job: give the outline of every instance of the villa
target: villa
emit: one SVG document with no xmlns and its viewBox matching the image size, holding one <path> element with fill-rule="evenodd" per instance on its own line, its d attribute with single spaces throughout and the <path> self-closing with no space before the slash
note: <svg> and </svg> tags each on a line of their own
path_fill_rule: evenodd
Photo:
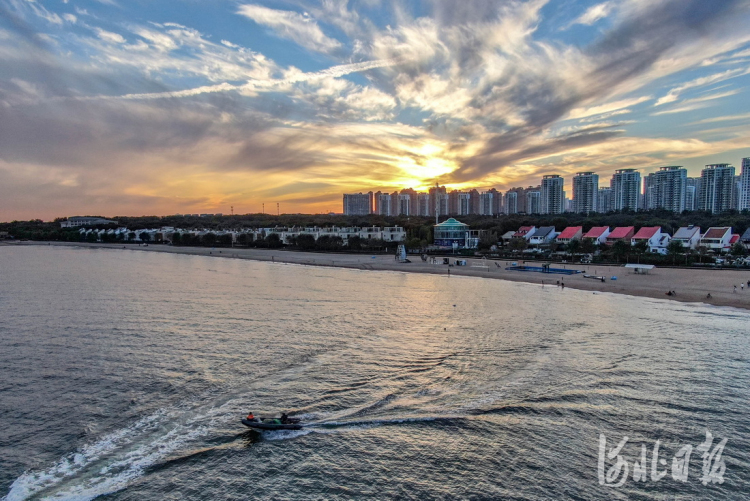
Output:
<svg viewBox="0 0 750 501">
<path fill-rule="evenodd" d="M 602 244 L 606 243 L 607 239 L 610 234 L 610 230 L 609 227 L 592 227 L 584 236 L 583 234 L 583 239 L 590 239 L 596 244 Z"/>
<path fill-rule="evenodd" d="M 682 227 L 674 234 L 673 239 L 682 243 L 683 247 L 687 249 L 696 249 L 700 243 L 701 238 L 700 227 L 691 225 L 687 227 Z"/>
<path fill-rule="evenodd" d="M 560 244 L 568 244 L 572 240 L 581 240 L 583 236 L 583 227 L 579 226 L 573 227 L 568 227 L 563 230 L 556 238 L 556 242 Z"/>
</svg>

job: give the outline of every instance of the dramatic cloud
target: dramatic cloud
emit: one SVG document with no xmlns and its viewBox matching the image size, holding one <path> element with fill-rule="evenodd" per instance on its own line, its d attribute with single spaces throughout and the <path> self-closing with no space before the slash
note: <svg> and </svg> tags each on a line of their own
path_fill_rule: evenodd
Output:
<svg viewBox="0 0 750 501">
<path fill-rule="evenodd" d="M 275 1 L 230 6 L 197 4 L 181 16 L 167 8 L 102 1 L 79 6 L 10 0 L 0 6 L 0 219 L 57 216 L 80 212 L 124 214 L 219 211 L 258 211 L 262 202 L 281 202 L 283 211 L 337 211 L 341 192 L 428 186 L 438 180 L 456 188 L 537 184 L 540 174 L 594 170 L 606 178 L 618 167 L 653 168 L 665 162 L 686 164 L 695 176 L 699 159 L 717 154 L 716 161 L 738 162 L 740 155 L 750 156 L 750 104 L 743 92 L 750 79 L 750 3 L 746 0 L 614 0 L 600 3 L 509 0 L 380 2 L 371 0 Z M 191 14 L 224 21 L 220 23 L 190 22 Z M 700 126 L 725 121 L 732 126 L 704 131 Z"/>
</svg>

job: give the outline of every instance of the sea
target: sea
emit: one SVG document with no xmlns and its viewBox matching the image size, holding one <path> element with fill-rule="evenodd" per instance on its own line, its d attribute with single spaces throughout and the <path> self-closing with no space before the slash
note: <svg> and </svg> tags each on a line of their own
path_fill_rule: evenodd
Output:
<svg viewBox="0 0 750 501">
<path fill-rule="evenodd" d="M 331 268 L 116 249 L 0 245 L 0 500 L 19 500 L 388 499 L 629 500 L 748 499 L 750 490 L 750 311 L 479 278 Z M 287 412 L 308 424 L 303 430 L 255 432 L 239 422 L 250 411 L 265 417 Z"/>
</svg>

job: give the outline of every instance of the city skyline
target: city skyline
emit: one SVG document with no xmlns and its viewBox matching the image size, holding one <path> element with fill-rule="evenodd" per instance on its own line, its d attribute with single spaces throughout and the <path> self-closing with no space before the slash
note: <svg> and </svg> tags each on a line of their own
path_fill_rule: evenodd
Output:
<svg viewBox="0 0 750 501">
<path fill-rule="evenodd" d="M 341 194 L 382 189 L 427 191 L 436 181 L 452 190 L 488 187 L 536 186 L 545 176 L 560 175 L 571 198 L 574 174 L 587 171 L 606 181 L 616 170 L 637 169 L 642 180 L 666 166 L 684 166 L 688 177 L 699 177 L 706 164 L 732 164 L 739 176 L 742 159 L 750 156 L 750 103 L 745 90 L 750 82 L 750 5 L 749 1 L 644 0 L 576 1 L 563 4 L 543 0 L 458 3 L 447 0 L 387 4 L 372 0 L 313 2 L 117 2 L 113 0 L 65 0 L 54 4 L 11 0 L 0 4 L 0 220 L 62 217 L 76 214 L 127 215 L 219 212 L 254 213 L 280 204 L 283 212 L 323 213 L 341 211 Z M 560 203 L 541 194 L 528 202 L 545 207 Z M 476 204 L 492 208 L 492 196 Z M 595 204 L 593 191 L 586 206 Z"/>
</svg>

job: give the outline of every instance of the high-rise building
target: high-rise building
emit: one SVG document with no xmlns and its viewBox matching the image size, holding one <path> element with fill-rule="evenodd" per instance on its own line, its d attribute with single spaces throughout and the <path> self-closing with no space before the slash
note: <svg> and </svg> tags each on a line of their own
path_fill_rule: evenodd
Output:
<svg viewBox="0 0 750 501">
<path fill-rule="evenodd" d="M 612 198 L 611 195 L 612 191 L 610 187 L 603 187 L 598 189 L 597 212 L 605 213 L 611 210 L 611 202 Z"/>
<path fill-rule="evenodd" d="M 413 215 L 411 211 L 411 198 L 410 194 L 401 192 L 398 196 L 398 208 L 397 215 L 404 215 L 408 216 Z"/>
<path fill-rule="evenodd" d="M 373 192 L 369 192 L 366 194 L 361 193 L 355 194 L 343 194 L 343 211 L 345 215 L 368 215 L 372 213 L 373 209 Z"/>
<path fill-rule="evenodd" d="M 526 214 L 541 214 L 541 192 L 536 190 L 525 190 L 526 204 Z"/>
<path fill-rule="evenodd" d="M 640 197 L 641 179 L 640 172 L 634 169 L 620 169 L 615 171 L 610 183 L 612 201 L 611 202 L 611 209 L 618 211 L 627 209 L 635 211 L 638 211 L 640 207 Z"/>
<path fill-rule="evenodd" d="M 712 164 L 705 167 L 701 172 L 701 184 L 699 196 L 699 209 L 709 211 L 713 213 L 720 213 L 732 209 L 735 187 L 735 168 L 729 164 Z"/>
<path fill-rule="evenodd" d="M 526 213 L 526 198 L 525 194 L 526 190 L 521 187 L 514 187 L 506 192 L 506 198 L 511 192 L 516 194 L 514 205 L 515 209 L 511 212 L 506 209 L 506 213 L 511 214 Z"/>
<path fill-rule="evenodd" d="M 668 166 L 666 167 L 661 167 L 659 171 L 649 174 L 644 181 L 645 209 L 650 209 L 663 208 L 673 212 L 680 213 L 685 210 L 685 202 L 687 182 L 687 170 L 680 166 Z"/>
<path fill-rule="evenodd" d="M 379 191 L 374 194 L 374 213 L 379 215 L 392 216 L 391 209 L 391 195 L 387 193 L 383 193 Z"/>
<path fill-rule="evenodd" d="M 573 179 L 573 195 L 572 212 L 579 213 L 583 213 L 598 212 L 598 193 L 599 175 L 592 172 L 582 172 L 575 175 Z"/>
<path fill-rule="evenodd" d="M 430 203 L 430 193 L 417 193 L 417 215 L 422 216 L 434 216 L 434 210 L 432 214 L 430 211 L 431 204 Z"/>
<path fill-rule="evenodd" d="M 496 215 L 494 199 L 495 195 L 496 194 L 491 191 L 480 193 L 479 198 L 479 209 L 478 213 L 481 215 Z"/>
<path fill-rule="evenodd" d="M 435 216 L 435 206 L 437 203 L 438 209 L 438 214 L 442 216 L 444 215 L 448 215 L 449 211 L 448 195 L 445 186 L 436 186 L 429 189 L 430 200 L 429 204 L 430 210 L 430 216 Z"/>
<path fill-rule="evenodd" d="M 392 197 L 390 198 L 391 206 L 390 211 L 390 215 L 395 216 L 399 215 L 399 208 L 400 210 L 399 203 L 399 192 L 395 191 L 389 195 Z"/>
<path fill-rule="evenodd" d="M 514 190 L 509 190 L 505 196 L 505 203 L 504 208 L 506 214 L 515 214 L 519 213 L 518 208 L 518 192 Z"/>
<path fill-rule="evenodd" d="M 687 177 L 686 186 L 685 210 L 691 211 L 698 210 L 698 199 L 700 191 L 700 177 Z"/>
<path fill-rule="evenodd" d="M 503 194 L 494 188 L 490 188 L 492 189 L 487 190 L 487 193 L 493 193 L 493 215 L 497 215 L 503 212 Z"/>
<path fill-rule="evenodd" d="M 540 213 L 545 214 L 560 214 L 564 212 L 564 202 L 565 194 L 563 189 L 564 183 L 564 179 L 558 175 L 545 175 L 542 180 L 541 187 L 541 192 Z"/>
<path fill-rule="evenodd" d="M 740 177 L 740 188 L 738 210 L 750 210 L 750 158 L 743 158 Z"/>
</svg>

